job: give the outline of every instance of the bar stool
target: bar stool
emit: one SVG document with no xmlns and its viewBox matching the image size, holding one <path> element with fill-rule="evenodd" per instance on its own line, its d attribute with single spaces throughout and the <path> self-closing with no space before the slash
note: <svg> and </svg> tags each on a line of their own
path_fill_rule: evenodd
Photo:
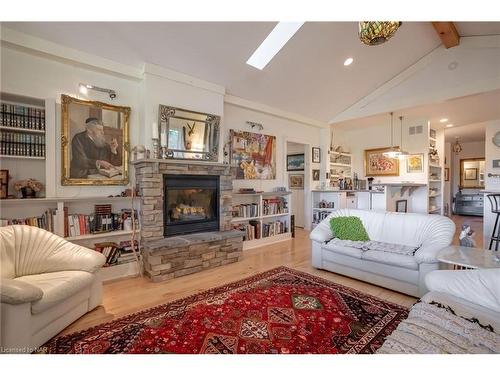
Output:
<svg viewBox="0 0 500 375">
<path fill-rule="evenodd" d="M 495 223 L 490 240 L 489 250 L 493 250 L 492 249 L 493 242 L 495 242 L 495 251 L 498 251 L 498 248 L 500 240 L 500 226 L 498 225 L 500 214 L 500 194 L 488 194 L 487 196 L 490 202 L 491 208 L 491 212 L 496 215 Z"/>
</svg>

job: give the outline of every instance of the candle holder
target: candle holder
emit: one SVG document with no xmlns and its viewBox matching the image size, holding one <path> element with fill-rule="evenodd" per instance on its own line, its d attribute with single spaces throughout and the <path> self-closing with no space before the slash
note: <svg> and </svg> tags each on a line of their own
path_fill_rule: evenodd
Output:
<svg viewBox="0 0 500 375">
<path fill-rule="evenodd" d="M 160 157 L 160 143 L 158 138 L 153 138 L 152 141 L 152 145 L 153 159 L 159 159 Z"/>
</svg>

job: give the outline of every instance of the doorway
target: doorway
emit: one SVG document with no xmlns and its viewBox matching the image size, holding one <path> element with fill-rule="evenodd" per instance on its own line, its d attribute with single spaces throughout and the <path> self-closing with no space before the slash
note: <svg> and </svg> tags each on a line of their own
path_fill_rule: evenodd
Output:
<svg viewBox="0 0 500 375">
<path fill-rule="evenodd" d="M 286 174 L 285 172 L 288 187 L 292 193 L 291 196 L 291 214 L 294 215 L 295 221 L 295 227 L 302 228 L 306 228 L 306 217 L 305 213 L 306 201 L 306 179 L 307 175 L 306 170 L 306 144 L 290 141 L 286 141 L 286 165 L 285 163 Z"/>
<path fill-rule="evenodd" d="M 485 127 L 478 124 L 453 127 L 445 130 L 446 169 L 445 176 L 445 205 L 448 201 L 450 218 L 454 221 L 457 229 L 455 233 L 454 244 L 460 244 L 460 236 L 462 231 L 470 227 L 470 236 L 478 248 L 483 248 L 483 224 L 485 176 Z"/>
</svg>

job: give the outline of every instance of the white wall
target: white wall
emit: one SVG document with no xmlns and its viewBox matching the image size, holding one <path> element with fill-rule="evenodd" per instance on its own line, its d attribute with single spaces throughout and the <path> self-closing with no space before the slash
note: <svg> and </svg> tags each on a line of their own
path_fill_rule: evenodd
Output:
<svg viewBox="0 0 500 375">
<path fill-rule="evenodd" d="M 480 141 L 478 142 L 468 142 L 462 143 L 462 151 L 457 154 L 451 151 L 451 158 L 450 181 L 450 189 L 453 197 L 458 191 L 458 187 L 460 184 L 460 159 L 479 158 L 485 158 L 485 141 Z"/>
<path fill-rule="evenodd" d="M 452 207 L 451 202 L 452 202 L 451 189 L 451 166 L 452 160 L 451 143 L 446 141 L 445 146 L 445 158 L 446 164 L 445 162 L 444 167 L 449 169 L 449 177 L 448 181 L 444 181 L 444 188 L 443 192 L 444 196 L 444 205 L 448 205 L 448 212 L 450 215 L 452 211 Z"/>
<path fill-rule="evenodd" d="M 333 124 L 333 137 L 335 146 L 341 145 L 344 149 L 352 153 L 352 157 L 353 173 L 357 173 L 360 179 L 366 178 L 365 174 L 364 157 L 364 150 L 391 146 L 390 125 L 390 119 L 388 115 L 388 122 L 381 124 L 374 124 L 370 126 L 359 129 L 351 129 L 337 128 Z M 424 173 L 406 173 L 406 161 L 400 162 L 400 172 L 399 176 L 375 177 L 374 182 L 399 182 L 404 181 L 419 182 L 423 183 L 427 181 L 427 164 L 428 140 L 426 131 L 427 121 L 422 119 L 418 120 L 408 120 L 403 119 L 403 149 L 411 153 L 424 153 Z M 394 118 L 394 144 L 399 147 L 401 135 L 399 119 Z M 409 136 L 409 126 L 423 125 L 424 129 L 423 134 L 413 135 Z"/>
<path fill-rule="evenodd" d="M 132 79 L 128 79 L 121 76 L 104 73 L 76 66 L 41 55 L 37 55 L 23 50 L 2 45 L 1 50 L 1 92 L 37 98 L 46 100 L 53 105 L 52 111 L 55 115 L 55 119 L 47 117 L 47 160 L 49 170 L 56 173 L 48 173 L 46 177 L 47 191 L 51 191 L 59 196 L 100 195 L 118 194 L 126 188 L 122 186 L 117 187 L 107 186 L 96 187 L 60 186 L 61 148 L 60 144 L 61 134 L 60 101 L 61 93 L 84 99 L 104 101 L 112 104 L 130 106 L 131 110 L 130 127 L 130 137 L 132 145 L 138 143 L 140 131 L 139 118 L 139 81 Z M 88 96 L 82 96 L 79 92 L 79 83 L 87 83 L 116 90 L 117 98 L 112 102 L 107 94 L 96 92 L 89 90 Z M 23 176 L 24 164 L 17 162 L 10 171 L 14 178 L 25 178 L 30 176 Z"/>
</svg>

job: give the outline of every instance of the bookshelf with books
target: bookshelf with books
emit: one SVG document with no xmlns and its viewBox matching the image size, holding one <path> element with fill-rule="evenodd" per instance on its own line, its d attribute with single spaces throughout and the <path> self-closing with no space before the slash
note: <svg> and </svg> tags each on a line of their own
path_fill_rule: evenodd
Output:
<svg viewBox="0 0 500 375">
<path fill-rule="evenodd" d="M 244 235 L 243 249 L 244 250 L 280 241 L 286 240 L 291 238 L 290 225 L 290 192 L 285 191 L 281 192 L 261 192 L 249 191 L 244 193 L 238 192 L 234 192 L 232 197 L 233 201 L 233 213 L 232 226 L 234 230 L 240 230 Z"/>
<path fill-rule="evenodd" d="M 27 199 L 8 199 L 0 201 L 1 210 L 0 219 L 0 226 L 15 224 L 24 224 L 39 227 L 52 232 L 70 241 L 94 250 L 96 245 L 103 242 L 115 242 L 123 246 L 125 242 L 129 241 L 129 250 L 131 251 L 130 242 L 140 230 L 132 227 L 132 212 L 136 212 L 131 197 L 71 197 Z M 112 280 L 137 275 L 139 271 L 139 265 L 135 260 L 133 265 L 126 262 L 113 262 L 102 270 L 103 280 Z M 137 255 L 140 256 L 140 249 L 136 246 Z M 134 239 L 139 242 L 139 237 Z M 137 212 L 134 217 L 137 219 Z"/>
</svg>

